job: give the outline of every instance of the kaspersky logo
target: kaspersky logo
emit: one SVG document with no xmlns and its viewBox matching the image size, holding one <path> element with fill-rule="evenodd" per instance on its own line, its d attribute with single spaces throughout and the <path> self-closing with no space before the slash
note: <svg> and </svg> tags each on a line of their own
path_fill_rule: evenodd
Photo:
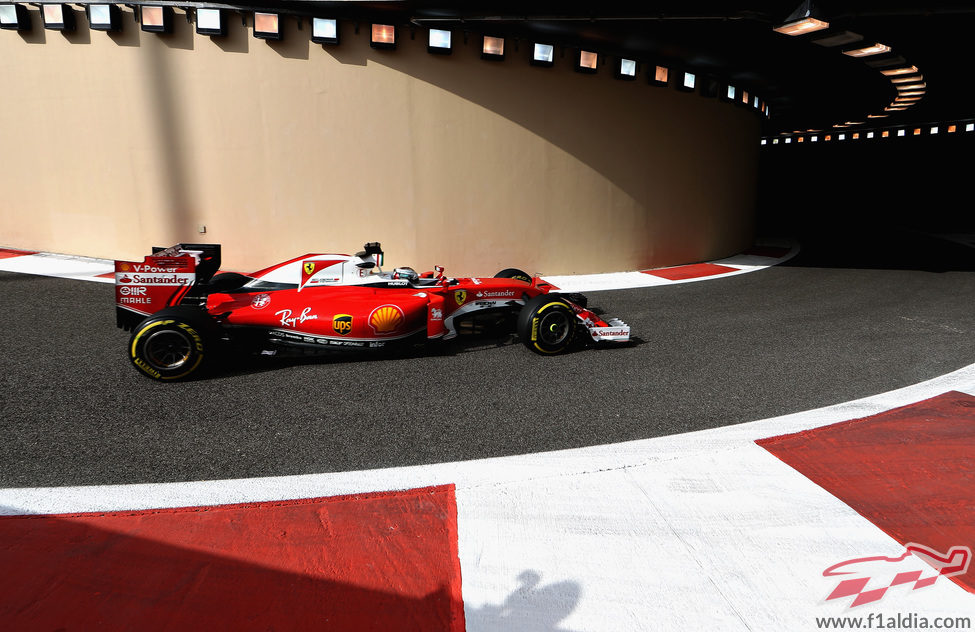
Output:
<svg viewBox="0 0 975 632">
<path fill-rule="evenodd" d="M 333 318 L 332 326 L 334 331 L 340 335 L 345 336 L 349 334 L 352 330 L 353 318 L 350 314 L 336 314 Z"/>
</svg>

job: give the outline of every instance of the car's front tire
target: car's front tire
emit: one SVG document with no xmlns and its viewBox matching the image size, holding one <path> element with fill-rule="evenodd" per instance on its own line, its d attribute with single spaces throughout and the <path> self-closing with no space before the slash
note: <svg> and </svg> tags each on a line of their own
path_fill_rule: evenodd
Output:
<svg viewBox="0 0 975 632">
<path fill-rule="evenodd" d="M 556 294 L 543 294 L 527 301 L 519 314 L 517 326 L 517 333 L 524 345 L 534 352 L 545 355 L 552 355 L 562 353 L 570 347 L 574 339 L 577 326 L 577 318 L 572 308 Z"/>
<path fill-rule="evenodd" d="M 130 360 L 143 375 L 159 381 L 177 381 L 197 376 L 208 366 L 214 340 L 207 322 L 202 318 L 175 310 L 163 310 L 141 322 L 134 330 L 129 347 Z"/>
</svg>

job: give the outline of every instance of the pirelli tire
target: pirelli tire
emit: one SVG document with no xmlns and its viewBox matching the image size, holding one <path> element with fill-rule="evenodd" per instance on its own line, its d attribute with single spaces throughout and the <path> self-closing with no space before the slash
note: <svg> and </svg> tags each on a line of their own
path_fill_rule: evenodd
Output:
<svg viewBox="0 0 975 632">
<path fill-rule="evenodd" d="M 128 349 L 131 362 L 145 376 L 160 381 L 178 381 L 200 376 L 212 363 L 217 347 L 217 326 L 208 316 L 193 309 L 176 307 L 163 310 L 145 319 L 134 329 Z"/>
<path fill-rule="evenodd" d="M 493 278 L 509 278 L 514 279 L 528 283 L 532 283 L 532 276 L 522 270 L 514 268 L 507 268 L 497 273 Z"/>
<path fill-rule="evenodd" d="M 528 349 L 542 355 L 553 355 L 562 353 L 569 349 L 575 338 L 577 327 L 577 318 L 574 311 L 568 303 L 556 294 L 543 294 L 527 301 L 518 316 L 517 331 L 519 338 Z"/>
</svg>

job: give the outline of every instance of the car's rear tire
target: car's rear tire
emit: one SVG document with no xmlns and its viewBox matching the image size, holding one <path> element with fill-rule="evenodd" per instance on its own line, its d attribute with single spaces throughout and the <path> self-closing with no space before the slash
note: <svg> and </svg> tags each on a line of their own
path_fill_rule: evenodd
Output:
<svg viewBox="0 0 975 632">
<path fill-rule="evenodd" d="M 129 354 L 131 362 L 144 376 L 161 381 L 176 381 L 198 376 L 209 366 L 215 340 L 214 332 L 216 325 L 208 321 L 206 316 L 177 308 L 169 308 L 145 319 L 135 328 L 129 344 Z"/>
<path fill-rule="evenodd" d="M 507 268 L 497 273 L 493 278 L 509 278 L 531 283 L 532 279 L 531 275 L 519 269 L 513 268 Z"/>
<path fill-rule="evenodd" d="M 562 353 L 570 347 L 574 339 L 577 326 L 577 318 L 572 308 L 556 294 L 543 294 L 527 301 L 519 314 L 517 326 L 518 336 L 525 346 L 534 352 L 544 355 L 552 355 Z"/>
</svg>

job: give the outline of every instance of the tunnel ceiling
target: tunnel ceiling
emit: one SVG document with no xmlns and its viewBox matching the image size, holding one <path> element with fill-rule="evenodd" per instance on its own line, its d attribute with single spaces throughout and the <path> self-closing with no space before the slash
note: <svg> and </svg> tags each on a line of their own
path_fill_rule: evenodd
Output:
<svg viewBox="0 0 975 632">
<path fill-rule="evenodd" d="M 625 57 L 649 64 L 669 64 L 735 84 L 763 98 L 773 114 L 765 123 L 765 133 L 828 128 L 839 122 L 863 121 L 871 114 L 886 114 L 885 125 L 953 121 L 974 117 L 975 89 L 968 77 L 963 46 L 975 27 L 975 4 L 968 2 L 929 2 L 825 0 L 811 5 L 812 14 L 829 23 L 830 29 L 793 37 L 771 30 L 800 8 L 800 3 L 673 0 L 662 2 L 437 2 L 417 0 L 394 2 L 259 0 L 255 2 L 213 5 L 368 21 L 381 19 L 423 28 L 446 28 L 556 44 L 567 48 L 584 47 L 609 56 Z M 899 93 L 879 66 L 900 63 L 916 66 L 927 84 L 923 98 L 905 111 L 883 112 Z M 882 42 L 892 52 L 868 58 L 844 56 L 842 49 Z M 813 40 L 850 32 L 863 38 L 856 45 L 826 47 Z"/>
</svg>

